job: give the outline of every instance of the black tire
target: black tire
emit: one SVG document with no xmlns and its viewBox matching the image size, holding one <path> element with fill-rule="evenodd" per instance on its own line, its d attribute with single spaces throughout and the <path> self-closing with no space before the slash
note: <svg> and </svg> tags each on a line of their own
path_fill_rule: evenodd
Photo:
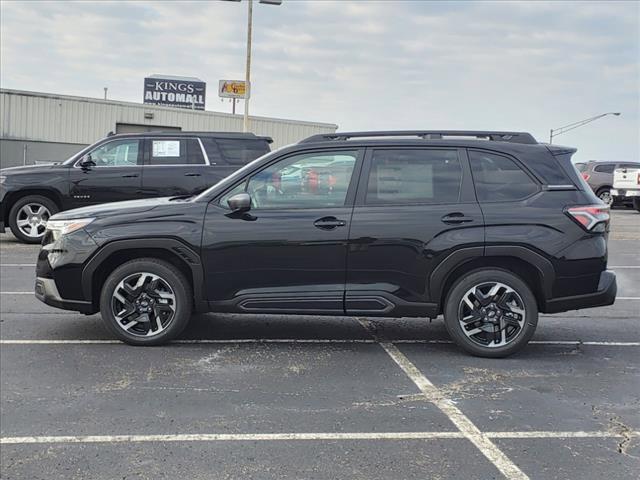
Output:
<svg viewBox="0 0 640 480">
<path fill-rule="evenodd" d="M 446 329 L 454 342 L 460 347 L 472 355 L 491 358 L 505 357 L 514 353 L 525 347 L 534 334 L 538 320 L 537 302 L 531 290 L 525 282 L 509 271 L 491 268 L 477 270 L 465 275 L 454 283 L 449 291 L 445 301 L 444 310 L 444 320 Z M 521 324 L 518 331 L 514 326 L 505 327 L 505 332 L 511 331 L 513 336 L 508 341 L 505 333 L 505 345 L 498 345 L 490 346 L 481 344 L 480 340 L 486 341 L 486 337 L 497 334 L 480 332 L 473 339 L 462 330 L 466 328 L 470 331 L 478 330 L 480 326 L 488 328 L 499 328 L 486 321 L 488 317 L 483 313 L 477 312 L 480 317 L 477 322 L 469 322 L 463 327 L 460 319 L 465 309 L 471 311 L 467 304 L 463 305 L 465 296 L 477 286 L 490 290 L 492 284 L 499 283 L 511 289 L 515 294 L 508 293 L 513 305 L 521 303 L 525 313 L 519 321 Z M 490 318 L 497 322 L 496 316 L 503 316 L 506 310 L 510 320 L 512 315 L 519 316 L 513 313 L 510 308 L 501 309 L 493 301 L 490 308 L 495 311 Z M 472 318 L 475 313 L 470 313 L 466 318 Z M 507 292 L 506 287 L 498 292 Z M 504 325 L 500 320 L 499 326 Z"/>
<path fill-rule="evenodd" d="M 640 212 L 640 198 L 635 197 L 633 200 L 633 208 L 637 210 L 636 211 Z"/>
<path fill-rule="evenodd" d="M 19 199 L 14 203 L 9 212 L 9 216 L 8 220 L 9 226 L 14 236 L 20 241 L 24 243 L 33 244 L 41 243 L 44 233 L 45 219 L 44 224 L 40 223 L 36 226 L 30 226 L 29 230 L 38 234 L 35 236 L 31 236 L 25 231 L 26 227 L 21 227 L 18 223 L 24 218 L 18 218 L 25 215 L 23 208 L 30 206 L 40 206 L 47 210 L 46 219 L 58 212 L 59 209 L 55 202 L 48 198 L 40 195 L 29 195 Z"/>
<path fill-rule="evenodd" d="M 611 188 L 609 187 L 603 187 L 598 190 L 596 194 L 600 200 L 609 205 L 609 206 L 613 206 L 614 202 L 614 200 L 610 192 Z"/>
<path fill-rule="evenodd" d="M 162 345 L 177 337 L 187 325 L 191 317 L 193 300 L 192 288 L 182 272 L 171 263 L 155 258 L 142 258 L 140 259 L 132 260 L 116 268 L 108 277 L 102 287 L 100 298 L 100 310 L 102 318 L 108 328 L 114 335 L 127 344 L 141 346 Z M 144 273 L 159 277 L 170 289 L 174 297 L 173 306 L 174 312 L 166 327 L 158 333 L 150 336 L 144 336 L 140 333 L 131 333 L 125 330 L 122 323 L 119 323 L 114 312 L 114 294 L 117 287 L 128 278 L 133 278 Z M 154 306 L 153 313 L 149 313 L 149 318 L 157 319 Z M 130 317 L 134 322 L 136 318 L 143 318 L 135 313 Z M 141 328 L 147 325 L 145 321 L 140 321 Z M 153 324 L 155 320 L 149 320 L 149 325 Z M 136 328 L 134 323 L 132 331 Z"/>
</svg>

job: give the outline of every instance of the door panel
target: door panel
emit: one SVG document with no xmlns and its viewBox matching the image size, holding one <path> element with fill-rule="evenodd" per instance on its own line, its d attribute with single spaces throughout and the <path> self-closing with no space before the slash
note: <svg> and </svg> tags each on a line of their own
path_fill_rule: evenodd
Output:
<svg viewBox="0 0 640 480">
<path fill-rule="evenodd" d="M 352 215 L 348 254 L 348 266 L 345 305 L 348 314 L 408 316 L 424 316 L 432 314 L 439 299 L 430 297 L 430 276 L 436 266 L 457 249 L 482 245 L 484 238 L 483 214 L 475 200 L 466 158 L 455 149 L 375 149 L 368 154 L 358 191 L 357 204 Z"/>
<path fill-rule="evenodd" d="M 162 137 L 145 139 L 145 158 L 142 179 L 142 190 L 145 197 L 156 197 L 190 195 L 201 192 L 217 181 L 213 176 L 213 167 L 208 165 L 204 156 L 198 138 Z"/>
<path fill-rule="evenodd" d="M 355 188 L 352 172 L 360 170 L 361 157 L 358 151 L 300 154 L 277 161 L 233 188 L 219 200 L 210 203 L 206 213 L 203 237 L 203 258 L 206 275 L 206 289 L 211 308 L 217 311 L 289 312 L 298 313 L 329 312 L 344 314 L 343 302 L 345 279 L 347 240 Z M 225 206 L 227 197 L 246 190 L 252 197 L 252 209 L 244 214 L 233 213 Z"/>
<path fill-rule="evenodd" d="M 102 144 L 87 154 L 86 159 L 90 154 L 93 165 L 82 167 L 78 164 L 70 169 L 70 208 L 102 203 L 135 199 L 141 197 L 141 184 L 142 170 L 141 166 L 142 154 L 141 141 L 136 139 L 122 139 Z"/>
</svg>

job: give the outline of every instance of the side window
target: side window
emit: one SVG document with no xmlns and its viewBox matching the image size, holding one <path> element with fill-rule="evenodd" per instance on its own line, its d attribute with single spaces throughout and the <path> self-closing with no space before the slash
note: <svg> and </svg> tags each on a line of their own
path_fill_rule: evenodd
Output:
<svg viewBox="0 0 640 480">
<path fill-rule="evenodd" d="M 216 139 L 217 143 L 223 158 L 228 164 L 235 165 L 244 165 L 261 156 L 269 152 L 269 148 L 267 142 L 263 140 L 239 139 Z"/>
<path fill-rule="evenodd" d="M 140 140 L 134 139 L 124 139 L 122 140 L 115 140 L 102 145 L 90 152 L 91 158 L 97 167 L 132 166 L 138 165 L 138 161 Z"/>
<path fill-rule="evenodd" d="M 600 173 L 612 173 L 615 169 L 615 164 L 605 164 L 601 165 L 598 165 L 594 167 L 594 171 Z"/>
<path fill-rule="evenodd" d="M 375 150 L 372 158 L 365 203 L 370 204 L 434 204 L 457 203 L 459 199 L 462 177 L 462 169 L 456 150 L 410 149 L 399 149 L 397 150 Z"/>
<path fill-rule="evenodd" d="M 480 202 L 514 201 L 523 199 L 538 191 L 538 186 L 517 164 L 507 157 L 485 152 L 469 150 L 469 155 L 475 186 L 477 197 Z"/>
<path fill-rule="evenodd" d="M 357 157 L 357 151 L 345 151 L 343 152 L 328 152 L 304 154 L 289 157 L 270 166 L 251 177 L 248 181 L 246 191 L 251 195 L 253 208 L 260 209 L 287 208 L 320 208 L 344 205 L 351 178 Z"/>
<path fill-rule="evenodd" d="M 187 164 L 186 139 L 155 138 L 150 140 L 150 165 L 174 165 Z"/>
<path fill-rule="evenodd" d="M 206 164 L 205 159 L 202 152 L 202 149 L 198 140 L 196 139 L 187 139 L 187 164 Z"/>
</svg>

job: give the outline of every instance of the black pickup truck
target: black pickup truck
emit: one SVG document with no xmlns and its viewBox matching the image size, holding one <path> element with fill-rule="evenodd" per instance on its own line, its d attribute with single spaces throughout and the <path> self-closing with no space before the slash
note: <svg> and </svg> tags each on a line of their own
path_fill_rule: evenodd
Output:
<svg viewBox="0 0 640 480">
<path fill-rule="evenodd" d="M 0 233 L 8 225 L 15 237 L 26 243 L 40 243 L 49 217 L 59 211 L 108 202 L 156 197 L 192 195 L 204 190 L 251 161 L 269 152 L 272 139 L 248 133 L 205 132 L 153 132 L 149 133 L 111 135 L 84 149 L 66 161 L 57 164 L 17 167 L 0 170 Z"/>
</svg>

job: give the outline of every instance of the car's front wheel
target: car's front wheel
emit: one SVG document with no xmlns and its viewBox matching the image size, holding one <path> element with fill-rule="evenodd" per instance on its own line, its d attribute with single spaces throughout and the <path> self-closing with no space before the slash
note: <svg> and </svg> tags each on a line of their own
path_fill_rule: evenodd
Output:
<svg viewBox="0 0 640 480">
<path fill-rule="evenodd" d="M 447 296 L 444 308 L 445 325 L 448 332 L 455 343 L 471 354 L 484 357 L 504 357 L 519 351 L 528 343 L 535 331 L 538 319 L 538 312 L 536 300 L 529 286 L 517 276 L 505 270 L 491 269 L 481 269 L 464 276 L 454 283 Z"/>
<path fill-rule="evenodd" d="M 170 263 L 156 258 L 143 258 L 130 261 L 116 268 L 108 277 L 103 286 L 100 299 L 100 311 L 107 328 L 121 340 L 132 345 L 159 345 L 169 342 L 181 333 L 186 326 L 191 316 L 193 298 L 190 284 L 181 271 Z"/>
<path fill-rule="evenodd" d="M 46 197 L 39 195 L 28 195 L 17 200 L 10 209 L 9 216 L 9 226 L 14 236 L 20 241 L 24 243 L 40 243 L 44 235 L 48 218 L 59 211 L 56 203 Z"/>
</svg>

